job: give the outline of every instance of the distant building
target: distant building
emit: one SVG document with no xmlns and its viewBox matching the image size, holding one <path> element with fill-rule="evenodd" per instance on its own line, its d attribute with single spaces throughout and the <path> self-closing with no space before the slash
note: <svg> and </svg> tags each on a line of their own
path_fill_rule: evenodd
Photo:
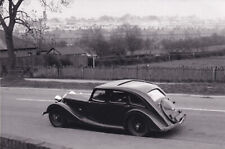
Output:
<svg viewBox="0 0 225 149">
<path fill-rule="evenodd" d="M 61 58 L 62 59 L 66 59 L 70 61 L 74 67 L 89 67 L 87 66 L 95 67 L 95 62 L 96 54 L 94 53 L 88 52 L 81 48 L 74 46 L 67 46 L 63 47 L 59 47 L 51 48 L 51 49 L 47 51 L 45 49 L 46 53 L 44 54 L 49 55 L 54 55 Z"/>
<path fill-rule="evenodd" d="M 22 39 L 15 37 L 13 38 L 14 42 L 14 46 L 16 57 L 22 57 L 27 56 L 36 55 L 37 49 L 32 42 L 26 41 Z M 5 35 L 3 30 L 0 30 L 0 58 L 7 58 L 8 56 L 8 52 L 5 40 Z"/>
<path fill-rule="evenodd" d="M 95 60 L 96 54 L 90 52 L 84 51 L 86 50 L 75 46 L 55 46 L 49 45 L 47 44 L 43 45 L 41 49 L 36 48 L 32 43 L 16 37 L 14 37 L 14 45 L 16 57 L 16 64 L 18 67 L 22 67 L 45 66 L 45 62 L 49 55 L 54 55 L 58 59 L 70 61 L 73 66 L 76 67 L 82 67 L 95 66 Z M 4 33 L 1 29 L 0 32 L 0 61 L 1 65 L 7 65 L 8 50 L 5 41 Z"/>
</svg>

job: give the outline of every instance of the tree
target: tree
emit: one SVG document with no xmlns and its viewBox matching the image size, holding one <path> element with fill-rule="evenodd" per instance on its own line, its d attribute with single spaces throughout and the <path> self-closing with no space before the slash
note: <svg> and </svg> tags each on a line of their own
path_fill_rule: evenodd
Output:
<svg viewBox="0 0 225 149">
<path fill-rule="evenodd" d="M 33 19 L 33 16 L 31 21 L 29 21 L 29 30 L 24 34 L 23 38 L 28 41 L 33 41 L 33 42 L 38 49 L 37 54 L 39 55 L 42 48 L 43 48 L 44 42 L 44 36 L 46 36 L 46 34 L 44 35 L 45 32 L 47 28 L 46 25 L 46 17 L 40 18 L 34 17 Z"/>
<path fill-rule="evenodd" d="M 154 41 L 155 43 L 154 39 L 150 39 L 148 38 L 144 40 L 144 49 L 147 50 L 152 51 L 154 48 Z"/>
<path fill-rule="evenodd" d="M 138 26 L 134 26 L 127 25 L 123 26 L 125 27 L 126 36 L 125 37 L 127 43 L 127 47 L 128 51 L 130 51 L 132 53 L 135 51 L 139 50 L 143 48 L 142 38 L 140 37 L 142 37 L 141 30 Z"/>
<path fill-rule="evenodd" d="M 99 56 L 106 56 L 110 55 L 110 46 L 104 35 L 103 36 L 104 32 L 101 28 L 96 28 L 98 27 L 89 29 L 83 31 L 83 34 L 78 44 L 78 45 L 84 49 L 94 52 Z"/>
<path fill-rule="evenodd" d="M 91 44 L 93 48 L 93 49 L 99 57 L 100 56 L 105 56 L 110 55 L 109 45 L 104 36 L 103 33 L 102 29 L 94 29 L 93 36 L 94 34 L 92 41 L 91 39 Z"/>
<path fill-rule="evenodd" d="M 25 26 L 28 30 L 29 32 L 30 28 L 27 18 L 29 18 L 29 14 L 19 9 L 22 4 L 25 0 L 0 0 L 0 24 L 4 30 L 5 36 L 6 45 L 8 50 L 8 60 L 9 68 L 10 70 L 14 70 L 16 65 L 16 57 L 14 48 L 13 35 L 13 31 L 16 24 L 19 24 Z M 58 4 L 67 5 L 69 4 L 69 0 L 40 0 L 40 5 L 41 3 L 44 7 L 45 6 L 54 11 L 58 9 Z M 3 11 L 4 9 L 4 13 Z"/>
<path fill-rule="evenodd" d="M 110 49 L 111 55 L 121 56 L 126 55 L 126 46 L 125 37 L 124 37 L 122 33 L 121 35 L 120 29 L 116 28 L 118 29 L 114 29 L 110 36 L 110 45 L 111 51 Z"/>
</svg>

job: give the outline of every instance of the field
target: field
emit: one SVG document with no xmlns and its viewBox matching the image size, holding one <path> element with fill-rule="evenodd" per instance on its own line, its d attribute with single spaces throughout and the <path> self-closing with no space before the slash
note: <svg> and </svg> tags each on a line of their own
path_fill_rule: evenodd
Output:
<svg viewBox="0 0 225 149">
<path fill-rule="evenodd" d="M 217 56 L 213 57 L 201 58 L 195 59 L 177 60 L 166 62 L 151 63 L 147 64 L 142 64 L 138 66 L 141 66 L 158 67 L 174 68 L 181 67 L 198 68 L 206 68 L 217 67 L 221 68 L 221 67 L 225 68 L 225 56 Z M 136 65 L 135 66 L 136 68 Z"/>
</svg>

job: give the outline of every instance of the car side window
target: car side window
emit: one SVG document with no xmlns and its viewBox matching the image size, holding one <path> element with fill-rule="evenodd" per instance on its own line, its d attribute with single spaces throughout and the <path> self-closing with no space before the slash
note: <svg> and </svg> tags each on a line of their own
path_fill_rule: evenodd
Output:
<svg viewBox="0 0 225 149">
<path fill-rule="evenodd" d="M 94 101 L 101 102 L 105 102 L 108 96 L 108 94 L 106 90 L 95 90 L 94 94 L 93 92 L 92 100 Z"/>
<path fill-rule="evenodd" d="M 146 105 L 142 99 L 136 95 L 130 94 L 130 101 L 132 105 L 142 106 L 145 107 Z"/>
<path fill-rule="evenodd" d="M 109 100 L 109 102 L 114 103 L 124 104 L 128 103 L 128 94 L 124 92 L 120 91 L 115 91 L 117 90 L 113 91 L 112 90 Z"/>
</svg>

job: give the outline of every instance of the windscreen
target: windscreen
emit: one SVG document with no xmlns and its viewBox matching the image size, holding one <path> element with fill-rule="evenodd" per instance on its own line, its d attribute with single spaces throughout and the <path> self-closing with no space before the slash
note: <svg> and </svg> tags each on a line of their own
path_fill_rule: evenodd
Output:
<svg viewBox="0 0 225 149">
<path fill-rule="evenodd" d="M 162 92 L 157 89 L 153 90 L 147 93 L 148 95 L 149 96 L 150 96 L 153 101 L 156 102 L 160 99 L 163 98 L 165 98 L 165 96 Z"/>
</svg>

